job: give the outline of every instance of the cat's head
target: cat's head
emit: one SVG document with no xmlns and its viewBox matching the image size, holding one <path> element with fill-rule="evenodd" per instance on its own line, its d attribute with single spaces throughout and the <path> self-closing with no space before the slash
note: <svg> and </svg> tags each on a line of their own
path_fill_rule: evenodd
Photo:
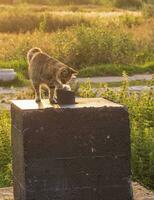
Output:
<svg viewBox="0 0 154 200">
<path fill-rule="evenodd" d="M 65 84 L 71 80 L 75 78 L 77 77 L 75 76 L 79 73 L 77 71 L 72 68 L 68 67 L 65 67 L 61 69 L 60 72 L 60 79 L 63 84 Z"/>
</svg>

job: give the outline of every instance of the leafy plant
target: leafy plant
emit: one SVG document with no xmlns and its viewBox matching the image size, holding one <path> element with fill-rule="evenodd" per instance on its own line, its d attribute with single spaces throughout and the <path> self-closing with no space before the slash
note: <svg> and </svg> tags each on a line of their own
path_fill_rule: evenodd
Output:
<svg viewBox="0 0 154 200">
<path fill-rule="evenodd" d="M 114 0 L 114 5 L 118 7 L 134 7 L 138 8 L 142 6 L 142 0 Z"/>
<path fill-rule="evenodd" d="M 130 35 L 118 26 L 114 24 L 110 24 L 110 26 L 100 25 L 96 25 L 92 27 L 88 27 L 83 25 L 76 27 L 70 31 L 67 30 L 63 32 L 59 31 L 53 39 L 54 46 L 53 50 L 58 58 L 63 60 L 67 63 L 74 65 L 74 66 L 87 65 L 103 63 L 129 63 L 133 61 L 133 51 L 135 51 L 134 44 L 133 40 Z"/>
<path fill-rule="evenodd" d="M 11 157 L 11 151 L 10 128 L 10 117 L 8 112 L 4 111 L 0 111 L 0 187 L 5 186 L 7 186 L 11 185 L 12 181 L 12 174 Z"/>
<path fill-rule="evenodd" d="M 150 4 L 144 4 L 143 8 L 142 9 L 143 15 L 146 17 L 154 17 L 154 5 Z"/>
</svg>

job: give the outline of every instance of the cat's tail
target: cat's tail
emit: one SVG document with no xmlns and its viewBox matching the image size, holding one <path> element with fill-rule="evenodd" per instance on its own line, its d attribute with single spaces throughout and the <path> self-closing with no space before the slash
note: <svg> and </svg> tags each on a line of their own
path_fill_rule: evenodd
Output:
<svg viewBox="0 0 154 200">
<path fill-rule="evenodd" d="M 35 48 L 32 48 L 28 51 L 27 56 L 27 60 L 30 65 L 30 63 L 33 57 L 36 53 L 42 52 L 43 51 L 39 48 L 37 47 L 33 47 Z"/>
</svg>

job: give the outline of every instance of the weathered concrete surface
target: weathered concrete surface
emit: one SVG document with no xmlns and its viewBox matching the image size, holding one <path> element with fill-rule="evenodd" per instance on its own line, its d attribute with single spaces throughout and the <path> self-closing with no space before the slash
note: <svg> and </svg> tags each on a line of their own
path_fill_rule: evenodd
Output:
<svg viewBox="0 0 154 200">
<path fill-rule="evenodd" d="M 0 69 L 0 81 L 11 81 L 15 79 L 16 75 L 15 71 L 12 69 Z"/>
<path fill-rule="evenodd" d="M 93 83 L 105 83 L 120 82 L 124 80 L 125 79 L 121 76 L 108 76 L 104 77 L 98 77 L 82 78 L 77 78 L 77 80 L 79 83 L 84 82 L 88 80 Z M 136 74 L 138 75 L 128 76 L 128 80 L 130 81 L 145 80 L 151 80 L 153 75 L 151 74 Z"/>
<path fill-rule="evenodd" d="M 127 111 L 123 106 L 101 98 L 87 99 L 78 98 L 75 105 L 57 105 L 51 106 L 47 101 L 43 101 L 40 105 L 36 104 L 34 100 L 14 101 L 12 105 L 12 132 L 13 154 L 14 188 L 15 200 L 46 200 L 50 199 L 59 200 L 103 200 L 130 200 L 131 196 L 130 175 L 131 175 L 130 160 L 130 135 L 128 115 Z"/>
<path fill-rule="evenodd" d="M 154 200 L 154 192 L 148 190 L 142 186 L 137 183 L 133 183 L 133 188 L 134 200 Z M 13 188 L 11 187 L 7 188 L 1 188 L 0 191 L 0 200 L 13 200 Z"/>
<path fill-rule="evenodd" d="M 51 105 L 48 99 L 44 100 L 42 100 L 42 102 L 38 104 L 33 100 L 16 100 L 12 101 L 19 109 L 27 111 L 30 110 L 34 110 L 50 108 L 56 108 L 54 109 L 60 108 L 64 109 L 69 108 L 73 109 L 78 108 L 88 108 L 93 107 L 97 108 L 106 107 L 123 107 L 122 105 L 112 102 L 106 99 L 100 98 L 76 98 L 76 104 L 68 105 L 59 105 L 57 104 Z"/>
</svg>

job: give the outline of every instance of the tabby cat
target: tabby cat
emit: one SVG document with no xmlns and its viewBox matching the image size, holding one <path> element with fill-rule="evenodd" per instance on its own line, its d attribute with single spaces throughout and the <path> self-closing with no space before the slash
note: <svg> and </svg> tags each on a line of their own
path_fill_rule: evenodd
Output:
<svg viewBox="0 0 154 200">
<path fill-rule="evenodd" d="M 56 89 L 61 89 L 68 90 L 70 87 L 66 85 L 73 77 L 74 79 L 76 74 L 77 76 L 77 71 L 61 62 L 59 60 L 55 59 L 42 51 L 40 48 L 35 47 L 31 49 L 30 49 L 27 54 L 27 58 L 29 66 L 28 68 L 29 74 L 33 87 L 35 91 L 35 99 L 37 103 L 41 101 L 41 85 L 44 84 L 48 87 L 49 91 L 49 97 L 50 103 L 56 103 L 56 97 L 55 93 Z"/>
</svg>

